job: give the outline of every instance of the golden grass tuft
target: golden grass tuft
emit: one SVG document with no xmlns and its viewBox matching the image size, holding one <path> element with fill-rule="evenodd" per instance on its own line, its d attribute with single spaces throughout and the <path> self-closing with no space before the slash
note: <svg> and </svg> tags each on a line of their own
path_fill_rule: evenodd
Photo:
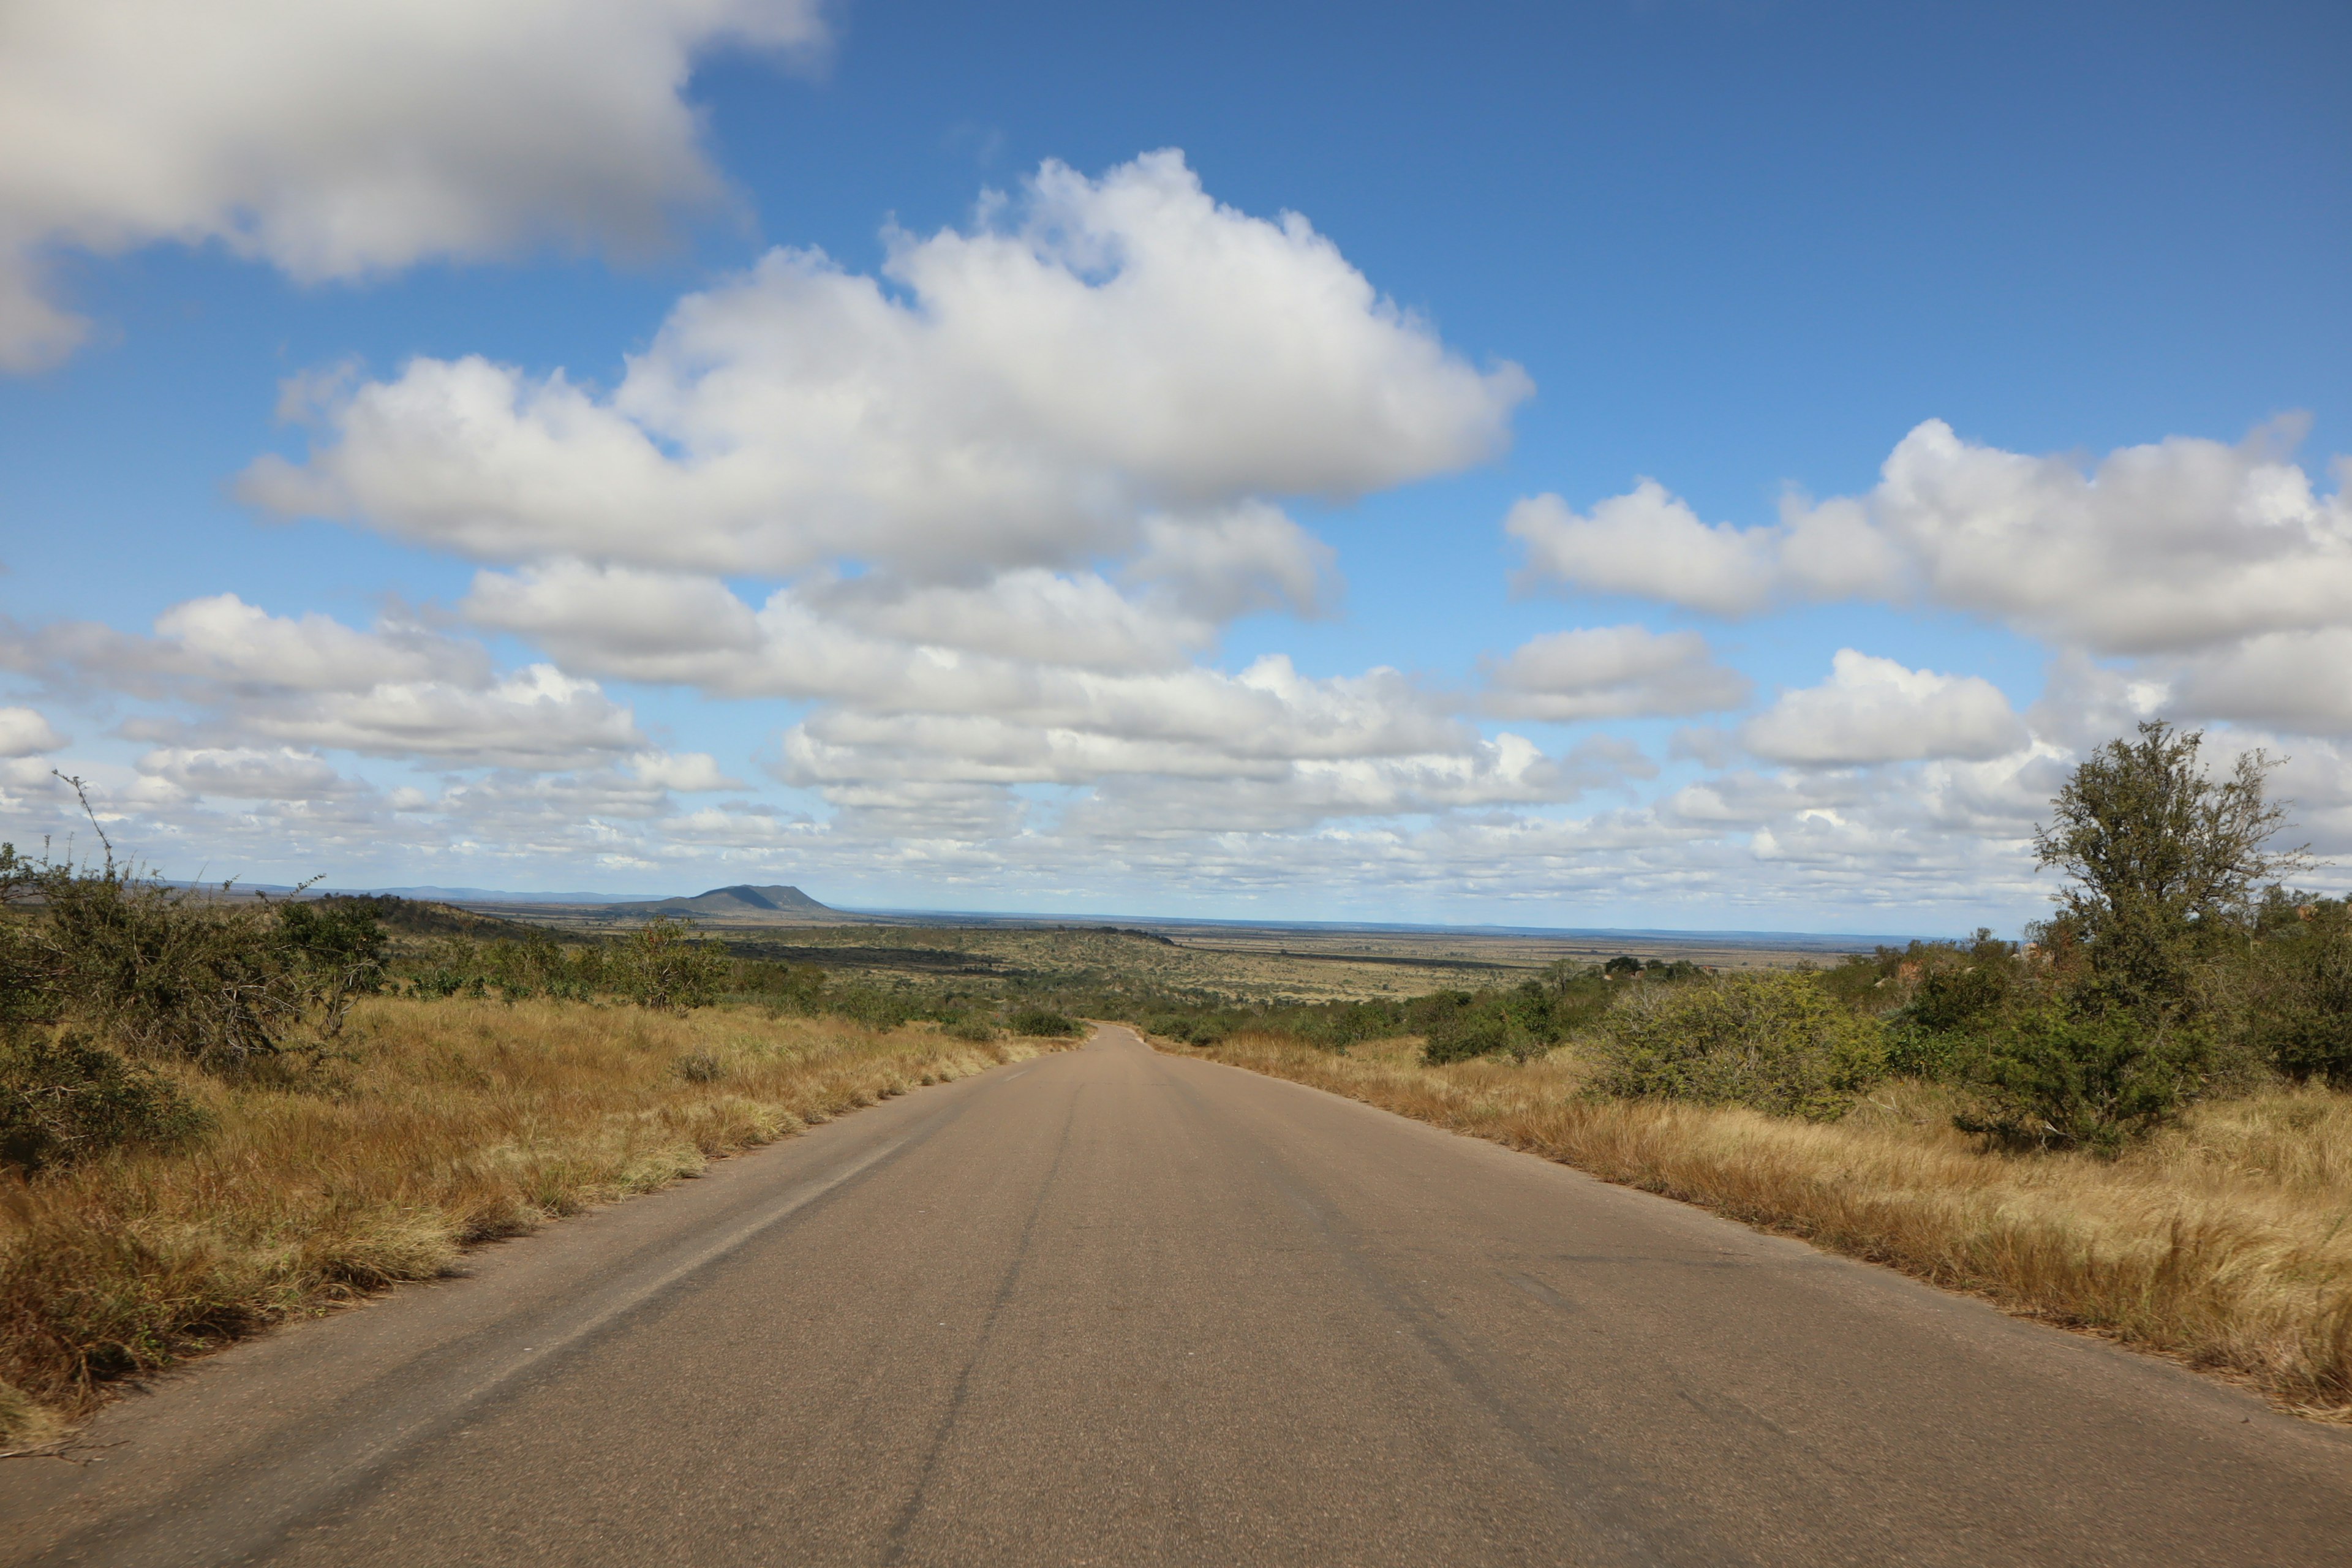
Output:
<svg viewBox="0 0 2352 1568">
<path fill-rule="evenodd" d="M 1441 1126 L 1500 1142 L 1995 1301 L 2013 1312 L 2101 1334 L 2251 1383 L 2282 1406 L 2318 1420 L 2352 1421 L 2352 1093 L 2286 1089 L 2194 1108 L 2180 1122 L 2110 1163 L 2088 1155 L 1988 1153 L 1951 1127 L 1948 1096 L 1930 1084 L 1890 1084 L 1837 1123 L 1810 1123 L 1733 1109 L 1589 1099 L 1580 1092 L 1589 1069 L 1571 1047 L 1524 1066 L 1486 1059 L 1424 1068 L 1409 1042 L 1386 1042 L 1333 1054 L 1275 1037 L 1240 1036 L 1211 1049 L 1161 1046 L 1301 1082 Z"/>
<path fill-rule="evenodd" d="M 271 1323 L 445 1271 L 461 1249 L 700 1172 L 711 1159 L 786 1135 L 922 1083 L 946 1082 L 1065 1044 L 963 1042 L 926 1025 L 893 1031 L 730 1009 L 676 1015 L 575 1004 L 373 999 L 353 1014 L 351 1057 L 300 1090 L 237 1087 L 186 1071 L 181 1080 L 217 1118 L 214 1131 L 184 1151 L 119 1153 L 33 1180 L 0 1175 L 0 1447 L 19 1448 L 54 1438 L 114 1378 L 150 1371 Z"/>
</svg>

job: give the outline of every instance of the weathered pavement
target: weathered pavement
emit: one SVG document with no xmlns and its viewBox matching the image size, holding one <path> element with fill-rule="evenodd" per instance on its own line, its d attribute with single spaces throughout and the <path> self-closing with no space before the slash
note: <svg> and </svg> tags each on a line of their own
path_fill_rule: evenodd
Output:
<svg viewBox="0 0 2352 1568">
<path fill-rule="evenodd" d="M 1236 1069 L 1158 1055 L 1110 1028 L 1086 1048 L 910 1095 L 716 1168 L 707 1178 L 478 1255 L 470 1276 L 267 1338 L 114 1406 L 91 1432 L 90 1464 L 0 1463 L 0 1553 L 17 1563 L 373 1564 L 1339 1564 L 1564 1563 L 2339 1564 L 2352 1559 L 2352 1435 L 2291 1421 L 2229 1387 L 1526 1157 Z"/>
</svg>

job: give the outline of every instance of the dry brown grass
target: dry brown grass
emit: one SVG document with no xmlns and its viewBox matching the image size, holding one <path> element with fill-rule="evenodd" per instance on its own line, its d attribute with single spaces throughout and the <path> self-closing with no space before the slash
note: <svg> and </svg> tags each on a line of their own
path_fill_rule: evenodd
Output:
<svg viewBox="0 0 2352 1568">
<path fill-rule="evenodd" d="M 352 1021 L 352 1058 L 298 1090 L 236 1088 L 188 1072 L 182 1080 L 217 1119 L 200 1144 L 176 1152 L 121 1153 L 32 1181 L 0 1176 L 0 1447 L 42 1441 L 89 1407 L 110 1378 L 149 1371 L 270 1323 L 445 1270 L 461 1248 L 699 1172 L 709 1161 L 925 1084 L 946 1081 L 1063 1044 L 1017 1040 L 977 1045 L 925 1026 L 879 1033 L 830 1019 L 770 1018 L 758 1012 L 712 1009 L 684 1016 L 567 1003 L 385 1000 L 365 1002 Z"/>
<path fill-rule="evenodd" d="M 2195 1108 L 2181 1123 L 2110 1163 L 2082 1154 L 1989 1154 L 1949 1126 L 1950 1103 L 1932 1085 L 1889 1085 L 1838 1123 L 1812 1124 L 1740 1110 L 1595 1100 L 1579 1094 L 1587 1070 L 1571 1047 L 1524 1067 L 1487 1059 L 1423 1068 L 1408 1042 L 1386 1042 L 1338 1055 L 1265 1037 L 1242 1037 L 1195 1054 L 1315 1086 L 1435 1124 L 1495 1141 L 1993 1300 L 2017 1313 L 2097 1333 L 2252 1383 L 2282 1406 L 2318 1419 L 2352 1420 L 2352 1093 L 2289 1089 Z"/>
</svg>

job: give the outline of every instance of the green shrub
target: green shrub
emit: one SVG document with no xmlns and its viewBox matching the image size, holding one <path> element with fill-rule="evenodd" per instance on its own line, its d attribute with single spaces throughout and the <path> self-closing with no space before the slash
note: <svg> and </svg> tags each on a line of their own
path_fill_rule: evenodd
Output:
<svg viewBox="0 0 2352 1568">
<path fill-rule="evenodd" d="M 19 1027 L 0 1037 L 0 1163 L 28 1171 L 66 1165 L 110 1149 L 131 1144 L 166 1144 L 183 1141 L 204 1130 L 205 1116 L 169 1079 L 137 1066 L 78 1035 Z"/>
<path fill-rule="evenodd" d="M 1977 1106 L 1954 1120 L 1960 1129 L 2012 1147 L 2077 1147 L 2111 1154 L 2131 1139 L 2170 1119 L 2196 1090 L 2212 1058 L 2212 1042 L 2199 1030 L 2180 1026 L 2149 1026 L 2142 1016 L 2118 1006 L 2093 1012 L 2071 1007 L 2055 996 L 2018 1012 L 1983 1039 L 1970 1076 Z"/>
<path fill-rule="evenodd" d="M 1626 1098 L 1660 1098 L 1739 1104 L 1775 1113 L 1825 1119 L 1843 1113 L 1857 1092 L 1885 1074 L 1886 1048 L 1883 1026 L 1842 1005 L 1809 973 L 1779 972 L 1632 992 L 1602 1022 L 1598 1044 L 1602 1067 L 1593 1085 L 1601 1092 Z"/>
<path fill-rule="evenodd" d="M 921 1013 L 920 1003 L 906 995 L 871 986 L 852 985 L 826 990 L 823 994 L 823 1010 L 829 1015 L 876 1029 L 893 1029 L 902 1026 Z"/>
<path fill-rule="evenodd" d="M 682 1012 L 709 1004 L 731 961 L 723 944 L 698 939 L 693 923 L 664 918 L 652 920 L 625 942 L 619 959 L 624 994 L 645 1006 Z"/>
<path fill-rule="evenodd" d="M 2292 1077 L 2352 1088 L 2352 901 L 2305 899 L 2292 903 L 2252 947 L 2252 1027 L 2258 1047 L 2279 1070 Z"/>
<path fill-rule="evenodd" d="M 1037 1037 L 1074 1037 L 1085 1032 L 1085 1026 L 1057 1011 L 1042 1006 L 1024 1006 L 1013 1012 L 1008 1021 L 1010 1028 L 1017 1035 Z"/>
<path fill-rule="evenodd" d="M 1425 1027 L 1423 1060 L 1431 1066 L 1506 1052 L 1523 1058 L 1540 1048 L 1534 1034 L 1502 999 L 1491 993 L 1475 996 L 1468 1004 L 1435 1014 Z"/>
<path fill-rule="evenodd" d="M 946 1032 L 954 1037 L 977 1043 L 984 1043 L 995 1039 L 1000 1032 L 993 1021 L 985 1016 L 974 1014 L 965 1014 L 953 1018 L 945 1026 Z"/>
</svg>

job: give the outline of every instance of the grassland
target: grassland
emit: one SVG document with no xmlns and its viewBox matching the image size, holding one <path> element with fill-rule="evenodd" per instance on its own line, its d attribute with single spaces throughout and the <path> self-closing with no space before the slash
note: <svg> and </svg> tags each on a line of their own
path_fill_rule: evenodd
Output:
<svg viewBox="0 0 2352 1568">
<path fill-rule="evenodd" d="M 1624 942 L 1505 934 L 1183 926 L 1143 927 L 884 924 L 733 926 L 704 921 L 701 929 L 747 957 L 817 965 L 840 977 L 931 995 L 950 990 L 991 1002 L 1024 993 L 1160 994 L 1205 1004 L 1265 1005 L 1405 998 L 1448 987 L 1469 990 L 1516 984 L 1561 961 L 1591 964 L 1622 951 L 1638 957 L 1683 958 L 1721 970 L 1785 965 L 1796 955 L 1788 951 L 1730 943 L 1628 939 Z"/>
<path fill-rule="evenodd" d="M 1840 1121 L 1823 1123 L 1769 1116 L 1740 1108 L 1592 1098 L 1582 1092 L 1592 1066 L 1573 1045 L 1526 1064 L 1494 1058 L 1426 1067 L 1415 1040 L 1375 1041 L 1336 1052 L 1267 1035 L 1240 1035 L 1213 1047 L 1174 1049 L 1300 1082 L 1548 1158 L 1992 1300 L 2019 1314 L 2101 1335 L 2251 1384 L 2282 1406 L 2318 1420 L 2352 1421 L 2352 1092 L 2283 1088 L 2191 1107 L 2179 1121 L 2111 1161 L 2086 1153 L 1991 1152 L 1953 1128 L 1949 1090 L 1901 1079 L 1881 1086 Z"/>
<path fill-rule="evenodd" d="M 178 1067 L 171 1069 L 212 1123 L 205 1135 L 180 1150 L 121 1150 L 70 1169 L 0 1184 L 0 1447 L 21 1448 L 52 1437 L 120 1378 L 152 1371 L 281 1320 L 328 1310 L 397 1282 L 436 1277 L 465 1248 L 698 1173 L 709 1162 L 889 1097 L 1066 1044 L 1028 1039 L 964 1040 L 928 1025 L 877 1031 L 833 1018 L 778 1016 L 753 1007 L 712 1007 L 684 1015 L 574 1002 L 385 998 L 359 1003 L 341 1054 L 308 1076 L 261 1088 Z"/>
</svg>

